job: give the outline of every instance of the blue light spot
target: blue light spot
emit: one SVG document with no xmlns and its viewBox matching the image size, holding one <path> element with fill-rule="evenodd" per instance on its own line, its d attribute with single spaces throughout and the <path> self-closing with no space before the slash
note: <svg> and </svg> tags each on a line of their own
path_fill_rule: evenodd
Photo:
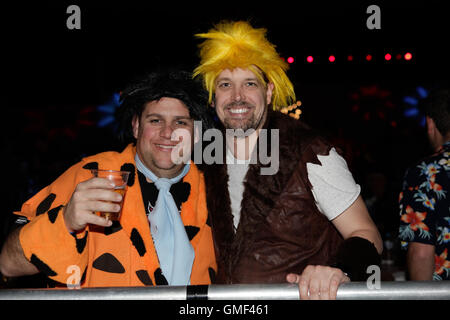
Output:
<svg viewBox="0 0 450 320">
<path fill-rule="evenodd" d="M 97 106 L 97 111 L 101 114 L 100 119 L 97 124 L 98 127 L 105 127 L 114 123 L 115 120 L 114 115 L 116 110 L 120 105 L 120 94 L 118 93 L 114 93 L 108 102 L 102 105 Z"/>
<path fill-rule="evenodd" d="M 114 116 L 105 116 L 107 117 L 103 117 L 98 123 L 98 127 L 104 127 L 108 125 L 113 123 L 114 121 Z"/>
<path fill-rule="evenodd" d="M 111 105 L 101 105 L 97 107 L 97 110 L 103 113 L 114 113 L 115 109 L 115 107 Z"/>
<path fill-rule="evenodd" d="M 408 96 L 406 96 L 403 98 L 403 102 L 408 103 L 406 104 L 414 105 L 414 106 L 418 105 L 418 100 L 416 98 Z"/>
<path fill-rule="evenodd" d="M 119 104 L 120 106 L 120 94 L 118 93 L 114 93 L 113 96 L 113 100 L 114 104 L 118 106 Z"/>
<path fill-rule="evenodd" d="M 419 109 L 416 107 L 412 107 L 407 109 L 404 111 L 404 116 L 407 117 L 414 117 L 418 115 L 419 113 Z"/>
<path fill-rule="evenodd" d="M 424 116 L 422 116 L 420 120 L 420 123 L 419 123 L 421 127 L 425 127 L 426 123 L 426 117 Z"/>
<path fill-rule="evenodd" d="M 429 94 L 427 90 L 421 86 L 418 86 L 416 89 L 417 92 L 422 99 L 425 99 L 428 95 Z"/>
</svg>

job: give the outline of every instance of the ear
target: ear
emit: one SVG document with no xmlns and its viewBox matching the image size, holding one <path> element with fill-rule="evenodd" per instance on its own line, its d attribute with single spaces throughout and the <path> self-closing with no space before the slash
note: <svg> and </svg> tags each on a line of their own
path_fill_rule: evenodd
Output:
<svg viewBox="0 0 450 320">
<path fill-rule="evenodd" d="M 133 135 L 136 140 L 138 138 L 139 126 L 139 118 L 136 114 L 135 117 L 134 115 L 132 121 Z"/>
<path fill-rule="evenodd" d="M 428 116 L 426 116 L 426 125 L 427 133 L 429 136 L 433 136 L 435 134 L 436 126 L 434 120 Z"/>
<path fill-rule="evenodd" d="M 272 100 L 272 96 L 274 88 L 274 84 L 271 82 L 270 81 L 267 85 L 266 94 L 266 102 L 268 106 L 270 104 Z"/>
<path fill-rule="evenodd" d="M 426 115 L 427 135 L 432 147 L 435 151 L 438 151 L 441 145 L 445 142 L 444 138 L 436 126 L 436 125 L 433 119 L 427 116 Z"/>
</svg>

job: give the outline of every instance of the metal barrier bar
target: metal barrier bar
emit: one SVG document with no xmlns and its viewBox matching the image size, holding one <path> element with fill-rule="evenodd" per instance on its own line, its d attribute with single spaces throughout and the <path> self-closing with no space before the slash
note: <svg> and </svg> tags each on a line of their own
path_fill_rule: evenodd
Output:
<svg viewBox="0 0 450 320">
<path fill-rule="evenodd" d="M 250 284 L 195 286 L 172 286 L 138 287 L 93 288 L 73 289 L 6 289 L 0 290 L 0 300 L 200 300 L 299 300 L 298 286 L 294 284 L 284 284 Z M 337 300 L 421 300 L 425 299 L 432 300 L 450 300 L 450 281 L 423 282 L 415 281 L 407 281 L 405 282 L 382 282 L 379 289 L 370 289 L 365 282 L 351 282 L 343 284 L 339 287 L 337 294 Z"/>
</svg>

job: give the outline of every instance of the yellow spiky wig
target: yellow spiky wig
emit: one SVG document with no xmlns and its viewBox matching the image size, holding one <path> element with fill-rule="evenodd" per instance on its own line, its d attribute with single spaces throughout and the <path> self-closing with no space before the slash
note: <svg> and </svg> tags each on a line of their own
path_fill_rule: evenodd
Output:
<svg viewBox="0 0 450 320">
<path fill-rule="evenodd" d="M 217 25 L 207 33 L 196 34 L 197 37 L 207 39 L 199 45 L 200 51 L 200 65 L 194 70 L 193 77 L 200 75 L 203 77 L 204 84 L 209 93 L 209 102 L 211 103 L 215 85 L 214 84 L 216 78 L 223 70 L 228 69 L 232 70 L 236 68 L 249 69 L 266 85 L 266 81 L 258 70 L 262 71 L 268 82 L 274 83 L 274 89 L 272 99 L 272 108 L 276 110 L 288 105 L 295 101 L 295 96 L 293 85 L 285 73 L 288 68 L 288 64 L 280 58 L 275 49 L 275 45 L 271 44 L 266 38 L 267 29 L 261 28 L 257 29 L 252 27 L 248 22 L 242 21 L 235 22 L 222 22 Z"/>
</svg>

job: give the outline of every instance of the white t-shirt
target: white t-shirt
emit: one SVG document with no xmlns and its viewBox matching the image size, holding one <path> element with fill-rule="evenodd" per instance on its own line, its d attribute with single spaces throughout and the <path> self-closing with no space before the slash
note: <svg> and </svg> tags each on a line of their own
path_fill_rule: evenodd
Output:
<svg viewBox="0 0 450 320">
<path fill-rule="evenodd" d="M 227 152 L 226 156 L 228 175 L 229 175 L 228 188 L 230 196 L 231 208 L 233 216 L 234 227 L 237 228 L 240 218 L 241 203 L 243 198 L 244 186 L 243 181 L 248 170 L 250 160 L 241 160 L 237 159 L 232 155 L 231 151 L 227 148 Z"/>
<path fill-rule="evenodd" d="M 318 209 L 331 221 L 345 211 L 357 198 L 361 191 L 361 187 L 356 184 L 352 175 L 348 168 L 346 161 L 336 152 L 335 148 L 331 148 L 329 154 L 325 156 L 317 155 L 321 165 L 309 163 L 306 164 L 307 168 L 308 178 L 312 186 L 312 193 L 316 202 Z M 249 161 L 235 159 L 231 153 L 227 148 L 227 166 L 229 178 L 228 185 L 234 224 L 236 229 L 239 223 L 241 206 L 244 188 L 243 181 L 248 169 Z"/>
</svg>

